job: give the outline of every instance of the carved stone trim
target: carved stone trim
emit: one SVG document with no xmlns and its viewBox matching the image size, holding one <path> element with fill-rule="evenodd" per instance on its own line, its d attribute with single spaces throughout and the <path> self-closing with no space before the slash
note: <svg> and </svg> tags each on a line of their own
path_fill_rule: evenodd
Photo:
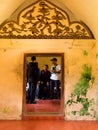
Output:
<svg viewBox="0 0 98 130">
<path fill-rule="evenodd" d="M 77 21 L 73 22 L 70 22 L 70 19 L 68 15 L 65 11 L 53 4 L 47 0 L 38 0 L 38 1 L 24 9 L 19 13 L 17 22 L 13 21 L 4 22 L 0 27 L 0 38 L 7 39 L 11 38 L 14 39 L 94 39 L 94 37 L 89 28 L 82 22 Z"/>
</svg>

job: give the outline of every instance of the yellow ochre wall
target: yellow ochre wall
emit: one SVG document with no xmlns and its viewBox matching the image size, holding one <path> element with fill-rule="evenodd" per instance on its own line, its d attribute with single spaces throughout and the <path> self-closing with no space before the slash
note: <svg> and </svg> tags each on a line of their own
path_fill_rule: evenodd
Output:
<svg viewBox="0 0 98 130">
<path fill-rule="evenodd" d="M 68 120 L 97 120 L 98 118 L 98 100 L 97 98 L 98 92 L 97 88 L 98 84 L 98 80 L 96 76 L 97 71 L 96 52 L 96 48 L 98 37 L 98 28 L 97 30 L 98 24 L 98 9 L 97 4 L 98 6 L 98 0 L 93 0 L 95 1 L 89 0 L 73 0 L 65 0 L 60 0 L 60 2 L 63 6 L 66 5 L 75 15 L 76 16 L 85 22 L 89 27 L 93 33 L 96 39 L 97 40 L 42 40 L 31 40 L 27 39 L 19 40 L 10 39 L 8 40 L 0 39 L 0 100 L 0 119 L 13 119 L 17 120 L 22 119 L 22 110 L 23 88 L 23 72 L 24 54 L 27 53 L 64 53 L 64 66 L 65 70 L 64 75 L 64 80 L 65 96 L 64 94 L 65 100 L 65 119 Z M 80 112 L 80 116 L 79 113 L 75 115 L 75 111 L 77 111 L 81 112 L 81 110 L 83 103 L 82 105 L 78 102 L 75 104 L 70 105 L 66 105 L 70 100 L 71 94 L 74 90 L 77 83 L 79 83 L 79 79 L 81 78 L 81 74 L 83 70 L 83 65 L 85 65 L 93 67 L 92 68 L 92 75 L 95 79 L 93 85 L 90 81 L 89 84 L 90 87 L 87 92 L 86 98 L 95 100 L 94 101 L 91 109 L 90 105 L 89 108 L 87 115 L 81 116 Z M 12 14 L 19 5 L 25 1 L 23 0 L 0 0 L 0 24 Z M 97 57 L 98 59 L 98 55 L 97 53 Z M 97 49 L 98 51 L 98 46 Z"/>
<path fill-rule="evenodd" d="M 83 65 L 86 64 L 89 66 L 92 66 L 92 74 L 95 78 L 95 80 L 94 84 L 91 84 L 88 95 L 89 99 L 93 97 L 96 102 L 96 52 L 95 54 L 96 48 L 96 41 L 94 40 L 25 40 L 2 40 L 4 39 L 0 40 L 0 69 L 1 67 L 0 74 L 0 119 L 15 119 L 17 120 L 22 118 L 22 108 L 23 88 L 23 65 L 24 61 L 23 61 L 25 52 L 26 53 L 64 53 L 64 69 L 65 67 L 64 78 L 65 98 L 65 104 L 69 98 L 71 93 L 73 90 L 75 85 L 78 81 L 81 75 Z M 73 106 L 73 108 L 67 107 L 65 110 L 65 119 L 67 120 L 76 119 L 80 120 L 85 119 L 91 120 L 89 119 L 95 120 L 95 117 L 88 117 L 90 116 L 82 117 L 73 117 L 75 116 L 69 114 L 69 108 L 71 112 L 73 110 L 72 109 L 76 107 L 77 106 Z M 85 51 L 87 51 L 87 55 L 85 55 Z M 94 107 L 96 107 L 96 103 L 95 102 Z"/>
</svg>

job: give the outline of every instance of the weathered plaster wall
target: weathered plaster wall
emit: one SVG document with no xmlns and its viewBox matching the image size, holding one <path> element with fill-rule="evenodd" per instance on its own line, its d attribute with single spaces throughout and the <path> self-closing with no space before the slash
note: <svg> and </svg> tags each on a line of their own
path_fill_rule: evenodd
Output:
<svg viewBox="0 0 98 130">
<path fill-rule="evenodd" d="M 88 88 L 87 92 L 87 96 L 89 99 L 94 98 L 96 102 L 96 45 L 95 40 L 0 40 L 0 69 L 1 67 L 0 74 L 0 119 L 15 119 L 17 120 L 22 118 L 22 108 L 23 88 L 23 65 L 24 53 L 64 53 L 65 59 L 64 65 L 65 69 L 64 75 L 65 75 L 64 79 L 65 85 L 64 84 L 65 92 L 65 104 L 69 99 L 70 95 L 75 88 L 75 84 L 79 81 L 80 77 L 81 77 L 82 67 L 85 64 L 92 67 L 92 75 L 93 75 L 95 79 L 93 84 L 90 84 L 90 88 Z M 78 120 L 83 119 L 87 119 L 87 120 L 91 119 L 95 119 L 94 114 L 94 112 L 92 116 L 88 115 L 81 116 L 70 114 L 72 112 L 72 108 L 75 109 L 77 105 L 77 104 L 72 105 L 73 106 L 68 106 L 65 110 L 65 119 L 69 120 L 76 119 Z M 78 111 L 80 110 L 81 104 L 79 106 L 79 103 Z M 95 108 L 97 103 L 93 104 L 93 108 L 95 104 Z M 96 111 L 95 109 L 94 107 L 94 111 Z"/>
<path fill-rule="evenodd" d="M 65 87 L 65 119 L 72 120 L 91 120 L 96 119 L 96 93 L 97 89 L 96 84 L 96 48 L 94 43 L 88 43 L 84 41 L 80 41 L 80 42 L 76 40 L 73 45 L 73 46 L 68 52 L 68 65 L 69 71 L 68 75 L 67 84 Z"/>
<path fill-rule="evenodd" d="M 98 118 L 97 106 L 98 104 L 97 98 L 98 92 L 97 88 L 98 84 L 98 79 L 96 82 L 96 67 L 98 67 L 96 64 L 96 41 L 94 40 L 10 40 L 6 40 L 0 39 L 0 94 L 0 119 L 15 119 L 17 120 L 22 118 L 22 109 L 23 87 L 23 65 L 24 53 L 46 53 L 50 52 L 59 53 L 64 53 L 65 59 L 65 66 L 64 64 L 65 70 L 64 75 L 65 75 L 64 79 L 65 83 L 65 119 L 68 120 L 94 120 Z M 98 15 L 97 10 L 98 10 L 97 5 L 98 1 L 97 0 L 93 1 L 89 0 L 84 1 L 82 0 L 75 0 L 73 4 L 73 0 L 66 0 L 66 4 L 64 0 L 61 0 L 61 1 L 57 3 L 65 9 L 66 5 L 74 12 L 76 16 L 85 22 L 90 28 L 93 32 L 96 38 L 98 39 L 97 22 L 98 17 L 96 16 Z M 0 23 L 1 23 L 10 16 L 13 12 L 24 0 L 0 0 L 0 12 L 2 12 L 0 15 Z M 85 87 L 86 94 L 80 93 L 79 93 L 81 88 L 82 87 L 81 91 L 82 93 Z M 72 14 L 70 10 L 70 15 L 75 17 L 73 13 Z M 93 69 L 90 69 L 90 65 L 91 67 Z M 77 91 L 78 93 L 80 95 L 77 95 Z M 98 51 L 98 46 L 97 49 Z M 84 66 L 85 68 L 82 67 Z M 97 81 L 97 86 L 96 84 Z"/>
</svg>

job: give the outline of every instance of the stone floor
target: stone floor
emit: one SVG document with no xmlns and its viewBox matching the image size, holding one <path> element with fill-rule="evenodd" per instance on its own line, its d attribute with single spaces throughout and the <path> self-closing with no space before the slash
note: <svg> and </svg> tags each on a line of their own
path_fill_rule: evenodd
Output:
<svg viewBox="0 0 98 130">
<path fill-rule="evenodd" d="M 0 121 L 0 130 L 98 130 L 98 122 L 84 121 L 72 121 L 56 120 L 30 120 L 26 121 Z"/>
</svg>

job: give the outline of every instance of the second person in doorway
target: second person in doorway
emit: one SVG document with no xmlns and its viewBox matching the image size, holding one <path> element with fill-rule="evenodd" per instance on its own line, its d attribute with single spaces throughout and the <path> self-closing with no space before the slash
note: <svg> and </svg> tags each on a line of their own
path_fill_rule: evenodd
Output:
<svg viewBox="0 0 98 130">
<path fill-rule="evenodd" d="M 51 73 L 48 69 L 48 65 L 44 65 L 44 69 L 42 71 L 41 69 L 40 78 L 39 92 L 39 99 L 48 99 L 50 95 L 49 96 L 50 88 L 50 79 Z"/>
</svg>

